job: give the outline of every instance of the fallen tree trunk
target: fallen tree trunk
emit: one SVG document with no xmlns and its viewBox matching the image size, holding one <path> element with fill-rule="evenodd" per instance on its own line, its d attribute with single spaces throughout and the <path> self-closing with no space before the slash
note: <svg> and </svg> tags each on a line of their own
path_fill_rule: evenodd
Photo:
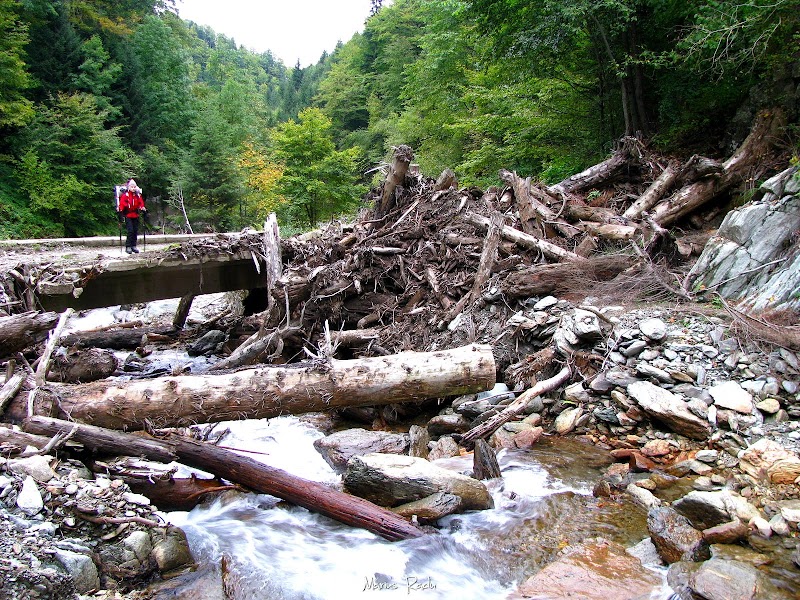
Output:
<svg viewBox="0 0 800 600">
<path fill-rule="evenodd" d="M 551 243 L 524 233 L 512 227 L 503 225 L 501 229 L 501 236 L 525 248 L 541 251 L 547 257 L 554 260 L 559 260 L 580 262 L 585 260 L 585 258 Z M 490 219 L 474 213 L 466 212 L 461 217 L 464 221 L 487 230 L 490 228 Z"/>
<path fill-rule="evenodd" d="M 624 255 L 611 255 L 585 259 L 581 262 L 572 262 L 538 265 L 534 265 L 518 271 L 512 271 L 501 284 L 502 291 L 505 297 L 512 299 L 546 295 L 550 294 L 557 295 L 571 291 L 580 284 L 584 290 L 586 285 L 591 283 L 609 281 L 633 265 L 635 261 L 632 257 Z"/>
<path fill-rule="evenodd" d="M 191 425 L 197 423 L 256 418 L 330 410 L 343 407 L 382 405 L 479 392 L 491 388 L 496 381 L 495 364 L 491 346 L 474 344 L 456 349 L 425 353 L 407 352 L 389 356 L 351 360 L 316 360 L 298 364 L 278 366 L 272 365 L 215 375 L 185 375 L 146 380 L 118 381 L 101 381 L 80 385 L 51 385 L 36 391 L 33 414 L 58 417 L 109 428 L 130 430 Z M 20 394 L 11 404 L 8 414 L 11 419 L 23 420 L 27 414 L 27 394 Z"/>
<path fill-rule="evenodd" d="M 143 336 L 153 334 L 170 336 L 177 334 L 177 330 L 167 326 L 154 327 L 128 328 L 110 331 L 80 332 L 67 335 L 61 338 L 61 346 L 67 346 L 92 347 L 119 350 L 134 349 L 142 345 Z"/>
<path fill-rule="evenodd" d="M 48 332 L 55 326 L 60 316 L 54 312 L 39 313 L 35 312 L 27 312 L 17 315 L 0 318 L 0 357 L 10 356 L 19 351 L 24 350 L 46 339 Z"/>
<path fill-rule="evenodd" d="M 635 220 L 641 217 L 642 213 L 649 210 L 659 202 L 666 192 L 675 182 L 678 176 L 678 170 L 672 165 L 668 165 L 660 175 L 648 188 L 623 214 L 624 218 Z"/>
<path fill-rule="evenodd" d="M 272 495 L 349 525 L 366 529 L 391 541 L 420 537 L 424 532 L 401 517 L 368 501 L 292 475 L 286 472 L 225 449 L 173 435 L 161 441 L 79 424 L 71 438 L 93 450 L 130 456 L 135 447 L 136 454 L 152 460 L 167 462 L 177 460 L 186 465 L 208 472 L 261 493 Z M 25 429 L 32 433 L 51 435 L 69 433 L 76 427 L 75 423 L 33 416 L 25 424 Z"/>
<path fill-rule="evenodd" d="M 702 179 L 682 188 L 666 200 L 655 206 L 652 212 L 652 218 L 659 226 L 666 227 L 687 216 L 703 205 L 741 183 L 749 177 L 757 180 L 759 174 L 755 172 L 773 150 L 778 139 L 781 128 L 785 126 L 785 116 L 780 109 L 765 111 L 758 116 L 751 132 L 736 152 L 722 164 L 721 172 Z"/>
<path fill-rule="evenodd" d="M 566 179 L 552 186 L 548 190 L 551 194 L 557 197 L 563 194 L 572 194 L 588 190 L 613 179 L 637 162 L 639 158 L 638 154 L 640 143 L 637 138 L 623 138 L 621 147 L 608 159 Z"/>
<path fill-rule="evenodd" d="M 551 208 L 535 197 L 530 178 L 523 178 L 512 172 L 502 169 L 498 172 L 500 179 L 512 187 L 518 208 L 522 230 L 529 235 L 536 235 L 538 225 L 547 237 L 554 237 L 548 233 L 555 229 L 564 236 L 568 238 L 574 237 L 580 230 L 576 227 L 559 218 Z M 538 194 L 545 195 L 540 190 Z"/>
</svg>

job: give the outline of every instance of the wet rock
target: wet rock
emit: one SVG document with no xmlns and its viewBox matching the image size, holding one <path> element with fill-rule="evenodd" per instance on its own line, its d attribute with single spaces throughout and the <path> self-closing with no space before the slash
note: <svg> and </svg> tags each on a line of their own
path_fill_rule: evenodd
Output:
<svg viewBox="0 0 800 600">
<path fill-rule="evenodd" d="M 210 330 L 200 338 L 187 346 L 187 352 L 189 356 L 207 356 L 216 353 L 224 342 L 226 338 L 226 334 L 222 331 L 218 330 Z"/>
<path fill-rule="evenodd" d="M 616 543 L 602 540 L 574 548 L 564 555 L 560 556 L 522 584 L 509 598 L 513 599 L 536 598 L 602 598 L 606 600 L 625 600 L 636 597 L 648 597 L 653 590 L 660 585 L 660 578 L 651 571 L 642 566 L 640 560 L 628 554 L 622 546 Z"/>
<path fill-rule="evenodd" d="M 637 381 L 627 386 L 628 393 L 647 414 L 665 423 L 671 430 L 691 438 L 703 440 L 708 438 L 711 432 L 710 425 L 691 413 L 681 399 L 670 392 L 648 382 Z"/>
<path fill-rule="evenodd" d="M 445 516 L 463 511 L 463 501 L 461 497 L 457 495 L 445 492 L 438 492 L 422 499 L 401 505 L 392 509 L 392 511 L 406 518 L 411 518 L 416 517 L 420 522 L 427 523 L 433 522 Z"/>
<path fill-rule="evenodd" d="M 786 449 L 779 443 L 763 437 L 755 443 L 739 453 L 740 466 L 744 471 L 757 480 L 763 481 L 767 480 L 775 484 L 792 484 L 800 475 L 800 457 L 795 453 Z"/>
<path fill-rule="evenodd" d="M 428 454 L 428 460 L 432 461 L 444 458 L 450 458 L 459 455 L 459 448 L 457 443 L 450 436 L 445 436 L 436 441 Z"/>
<path fill-rule="evenodd" d="M 123 541 L 124 546 L 134 553 L 136 559 L 140 562 L 145 562 L 148 558 L 153 549 L 150 535 L 145 531 L 139 530 L 128 535 Z"/>
<path fill-rule="evenodd" d="M 739 413 L 746 414 L 752 413 L 753 409 L 753 399 L 751 394 L 742 388 L 738 382 L 732 381 L 726 382 L 710 387 L 708 391 L 714 399 L 714 404 L 718 407 L 733 410 Z"/>
<path fill-rule="evenodd" d="M 673 509 L 682 515 L 688 518 L 694 527 L 703 530 L 737 519 L 747 523 L 754 518 L 761 516 L 757 508 L 748 503 L 746 499 L 739 496 L 728 490 L 721 490 L 709 492 L 695 491 L 690 492 L 680 499 L 673 503 Z"/>
<path fill-rule="evenodd" d="M 778 590 L 769 580 L 766 576 L 753 566 L 739 561 L 713 558 L 703 563 L 689 578 L 688 587 L 693 593 L 708 600 L 755 600 L 759 598 L 787 598 L 787 596 Z"/>
<path fill-rule="evenodd" d="M 194 563 L 192 555 L 185 534 L 181 529 L 174 527 L 163 528 L 151 532 L 151 539 L 153 543 L 153 549 L 151 555 L 158 565 L 159 571 L 163 574 L 185 567 Z"/>
<path fill-rule="evenodd" d="M 469 421 L 462 415 L 457 414 L 448 414 L 444 415 L 438 415 L 432 418 L 427 424 L 427 428 L 431 436 L 434 437 L 455 433 L 462 433 L 468 430 L 470 425 Z M 375 450 L 376 453 L 381 450 Z"/>
<path fill-rule="evenodd" d="M 648 490 L 633 484 L 629 484 L 626 489 L 626 492 L 630 495 L 634 502 L 647 510 L 661 506 L 661 501 Z"/>
<path fill-rule="evenodd" d="M 524 450 L 530 449 L 538 443 L 544 432 L 542 427 L 537 426 L 531 429 L 525 430 L 516 434 L 513 439 L 514 445 L 518 448 Z"/>
<path fill-rule="evenodd" d="M 8 470 L 21 476 L 31 476 L 36 481 L 40 483 L 47 483 L 56 476 L 56 472 L 50 467 L 52 457 L 40 455 L 36 455 L 25 458 L 11 459 L 7 462 Z"/>
<path fill-rule="evenodd" d="M 447 492 L 460 496 L 464 502 L 464 508 L 468 510 L 482 510 L 493 506 L 493 501 L 485 485 L 474 479 L 434 465 L 427 461 L 419 458 L 375 453 L 364 456 L 355 456 L 350 459 L 344 479 L 345 487 L 352 493 L 384 506 L 395 506 L 429 496 L 437 492 Z"/>
<path fill-rule="evenodd" d="M 577 421 L 583 413 L 583 409 L 580 406 L 562 411 L 555 420 L 554 427 L 555 431 L 560 435 L 564 435 L 574 430 L 576 426 Z"/>
<path fill-rule="evenodd" d="M 67 572 L 73 581 L 77 592 L 83 594 L 91 592 L 99 588 L 100 584 L 100 580 L 98 570 L 91 557 L 87 555 L 62 549 L 57 549 L 54 553 L 55 558 Z"/>
<path fill-rule="evenodd" d="M 703 538 L 710 544 L 733 544 L 746 538 L 749 533 L 749 528 L 747 524 L 737 520 L 731 521 L 707 528 L 702 531 Z"/>
<path fill-rule="evenodd" d="M 409 455 L 414 457 L 427 458 L 429 453 L 428 445 L 430 441 L 430 437 L 427 428 L 416 425 L 412 425 L 409 429 Z"/>
<path fill-rule="evenodd" d="M 359 428 L 354 428 L 337 432 L 314 441 L 314 447 L 331 467 L 339 473 L 343 473 L 346 469 L 350 458 L 378 452 L 385 454 L 405 454 L 409 446 L 409 435 L 380 431 L 372 431 Z"/>
<path fill-rule="evenodd" d="M 31 516 L 38 514 L 44 507 L 42 496 L 35 481 L 32 476 L 28 475 L 25 479 L 21 490 L 17 498 L 16 505 L 25 514 Z"/>
<path fill-rule="evenodd" d="M 709 555 L 708 543 L 704 541 L 702 533 L 693 527 L 687 519 L 671 508 L 665 507 L 658 507 L 650 510 L 648 514 L 647 524 L 651 537 L 662 559 L 668 564 L 680 561 L 697 561 L 706 559 Z"/>
<path fill-rule="evenodd" d="M 220 568 L 213 565 L 205 565 L 192 572 L 183 573 L 166 581 L 154 583 L 146 591 L 146 597 L 152 600 L 230 600 L 230 595 L 227 590 L 230 585 L 229 581 L 223 582 Z"/>
<path fill-rule="evenodd" d="M 640 321 L 639 328 L 643 335 L 652 340 L 657 342 L 663 340 L 666 336 L 667 332 L 666 325 L 661 319 L 655 318 L 649 318 Z"/>
</svg>

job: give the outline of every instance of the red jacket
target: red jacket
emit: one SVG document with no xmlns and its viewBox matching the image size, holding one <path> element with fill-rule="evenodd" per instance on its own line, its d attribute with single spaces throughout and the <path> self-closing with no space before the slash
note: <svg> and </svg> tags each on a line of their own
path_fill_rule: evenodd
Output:
<svg viewBox="0 0 800 600">
<path fill-rule="evenodd" d="M 133 191 L 126 191 L 120 195 L 119 206 L 119 211 L 122 212 L 125 217 L 134 218 L 138 218 L 140 211 L 145 208 L 144 200 L 141 194 Z"/>
</svg>

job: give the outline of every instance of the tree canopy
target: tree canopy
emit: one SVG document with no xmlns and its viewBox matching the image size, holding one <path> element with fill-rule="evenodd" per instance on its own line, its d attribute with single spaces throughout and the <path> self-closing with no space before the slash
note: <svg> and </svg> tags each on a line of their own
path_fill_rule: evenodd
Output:
<svg viewBox="0 0 800 600">
<path fill-rule="evenodd" d="M 0 0 L 0 209 L 2 237 L 102 234 L 116 227 L 110 201 L 112 186 L 135 175 L 150 202 L 158 203 L 164 230 L 182 221 L 173 205 L 180 198 L 196 230 L 232 230 L 259 225 L 269 211 L 277 211 L 283 225 L 303 229 L 356 210 L 371 176 L 399 144 L 411 145 L 423 172 L 435 177 L 444 168 L 453 168 L 462 184 L 493 185 L 500 167 L 549 181 L 560 179 L 606 156 L 622 136 L 636 136 L 665 152 L 719 154 L 742 139 L 758 109 L 780 106 L 790 119 L 785 134 L 787 152 L 797 153 L 800 0 L 752 0 L 736 3 L 713 0 L 399 0 L 372 3 L 363 30 L 309 67 L 285 65 L 270 52 L 254 53 L 208 27 L 180 19 L 171 0 L 41 0 Z"/>
</svg>

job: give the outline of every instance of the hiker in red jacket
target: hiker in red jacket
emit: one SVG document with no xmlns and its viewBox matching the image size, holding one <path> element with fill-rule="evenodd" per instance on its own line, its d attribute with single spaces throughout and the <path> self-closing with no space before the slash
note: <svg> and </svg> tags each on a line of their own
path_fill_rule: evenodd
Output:
<svg viewBox="0 0 800 600">
<path fill-rule="evenodd" d="M 126 186 L 126 191 L 120 195 L 119 204 L 119 211 L 125 220 L 127 234 L 126 243 L 126 254 L 139 253 L 137 246 L 139 219 L 140 213 L 147 211 L 141 191 L 134 179 L 130 179 Z"/>
</svg>

